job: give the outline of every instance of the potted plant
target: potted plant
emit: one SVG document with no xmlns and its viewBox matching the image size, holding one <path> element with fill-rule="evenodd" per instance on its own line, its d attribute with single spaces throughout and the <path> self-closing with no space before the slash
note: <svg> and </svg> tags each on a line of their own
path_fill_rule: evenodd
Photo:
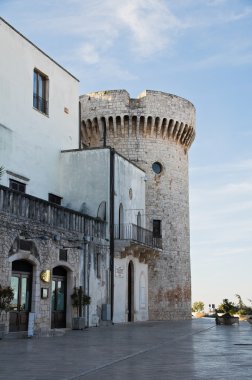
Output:
<svg viewBox="0 0 252 380">
<path fill-rule="evenodd" d="M 5 326 L 7 318 L 7 314 L 11 308 L 11 303 L 14 297 L 14 293 L 13 289 L 9 286 L 5 287 L 2 287 L 0 284 L 0 339 L 2 339 L 4 335 L 5 331 Z"/>
<path fill-rule="evenodd" d="M 200 301 L 197 301 L 193 303 L 192 308 L 192 312 L 194 317 L 199 318 L 203 317 L 205 316 L 204 309 L 204 302 Z"/>
<path fill-rule="evenodd" d="M 223 299 L 223 300 L 222 304 L 218 306 L 216 317 L 216 324 L 218 325 L 222 324 L 227 325 L 231 325 L 235 323 L 239 323 L 239 317 L 235 317 L 234 314 L 238 311 L 238 307 L 235 306 L 235 304 L 227 299 Z M 218 313 L 221 313 L 221 315 L 218 315 Z"/>
<path fill-rule="evenodd" d="M 72 295 L 71 294 L 72 304 L 73 308 L 76 309 L 76 317 L 73 317 L 72 321 L 73 329 L 76 330 L 84 329 L 85 327 L 85 318 L 82 314 L 83 308 L 83 306 L 88 305 L 89 305 L 91 301 L 91 297 L 83 293 L 83 290 L 81 286 L 79 287 L 74 287 L 74 291 Z"/>
</svg>

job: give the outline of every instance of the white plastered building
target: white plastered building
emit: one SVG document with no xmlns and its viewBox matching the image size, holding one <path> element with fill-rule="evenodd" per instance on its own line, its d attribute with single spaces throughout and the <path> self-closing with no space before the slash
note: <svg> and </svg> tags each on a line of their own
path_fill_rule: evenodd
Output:
<svg viewBox="0 0 252 380">
<path fill-rule="evenodd" d="M 5 167 L 0 186 L 0 285 L 13 287 L 15 295 L 9 319 L 5 320 L 6 332 L 27 332 L 30 313 L 34 315 L 34 333 L 47 335 L 50 330 L 72 326 L 72 318 L 76 313 L 72 306 L 71 297 L 74 287 L 80 287 L 91 296 L 91 304 L 85 309 L 86 325 L 93 326 L 112 319 L 115 323 L 148 319 L 148 259 L 155 254 L 151 232 L 145 229 L 145 172 L 106 145 L 100 149 L 80 149 L 79 102 L 79 83 L 76 78 L 0 17 L 0 44 L 1 48 L 0 73 L 0 166 Z"/>
</svg>

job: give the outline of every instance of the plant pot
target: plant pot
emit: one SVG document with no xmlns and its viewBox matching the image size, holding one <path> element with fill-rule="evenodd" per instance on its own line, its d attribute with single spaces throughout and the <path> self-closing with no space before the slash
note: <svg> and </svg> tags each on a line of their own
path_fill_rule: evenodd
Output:
<svg viewBox="0 0 252 380">
<path fill-rule="evenodd" d="M 76 318 L 72 318 L 72 329 L 75 330 L 81 330 L 85 329 L 85 317 L 74 317 Z"/>
<path fill-rule="evenodd" d="M 193 312 L 192 315 L 196 318 L 201 318 L 205 316 L 205 313 L 203 312 Z"/>
<path fill-rule="evenodd" d="M 239 317 L 236 317 L 228 315 L 229 316 L 224 315 L 222 316 L 217 316 L 216 319 L 216 324 L 221 325 L 221 324 L 226 325 L 233 325 L 234 323 L 238 323 L 239 325 Z"/>
<path fill-rule="evenodd" d="M 247 319 L 247 322 L 252 325 L 252 317 L 250 315 Z"/>
</svg>

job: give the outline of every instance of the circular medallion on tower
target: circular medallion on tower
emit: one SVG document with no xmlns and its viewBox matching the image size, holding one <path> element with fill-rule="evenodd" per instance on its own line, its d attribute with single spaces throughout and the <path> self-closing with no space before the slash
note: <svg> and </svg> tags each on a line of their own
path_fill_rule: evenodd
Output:
<svg viewBox="0 0 252 380">
<path fill-rule="evenodd" d="M 163 168 L 161 164 L 162 163 L 156 162 L 155 161 L 152 165 L 152 170 L 156 173 L 154 174 L 159 174 L 161 173 Z"/>
</svg>

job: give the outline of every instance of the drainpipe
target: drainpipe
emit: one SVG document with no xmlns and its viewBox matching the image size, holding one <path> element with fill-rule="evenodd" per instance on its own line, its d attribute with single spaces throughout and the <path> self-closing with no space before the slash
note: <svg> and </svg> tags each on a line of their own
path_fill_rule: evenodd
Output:
<svg viewBox="0 0 252 380">
<path fill-rule="evenodd" d="M 81 149 L 81 103 L 79 100 L 79 149 Z"/>
<path fill-rule="evenodd" d="M 88 265 L 87 282 L 87 295 L 90 296 L 90 273 L 91 259 L 90 250 L 89 248 L 88 251 Z M 89 327 L 89 303 L 87 306 L 87 327 Z M 90 246 L 88 247 L 90 248 Z"/>
<path fill-rule="evenodd" d="M 103 147 L 106 147 L 106 132 L 107 134 L 106 126 L 106 122 L 104 117 L 103 124 Z"/>
<path fill-rule="evenodd" d="M 111 321 L 113 321 L 114 301 L 114 181 L 115 169 L 114 165 L 115 159 L 115 153 L 114 149 L 110 149 L 110 262 L 111 284 Z"/>
</svg>

